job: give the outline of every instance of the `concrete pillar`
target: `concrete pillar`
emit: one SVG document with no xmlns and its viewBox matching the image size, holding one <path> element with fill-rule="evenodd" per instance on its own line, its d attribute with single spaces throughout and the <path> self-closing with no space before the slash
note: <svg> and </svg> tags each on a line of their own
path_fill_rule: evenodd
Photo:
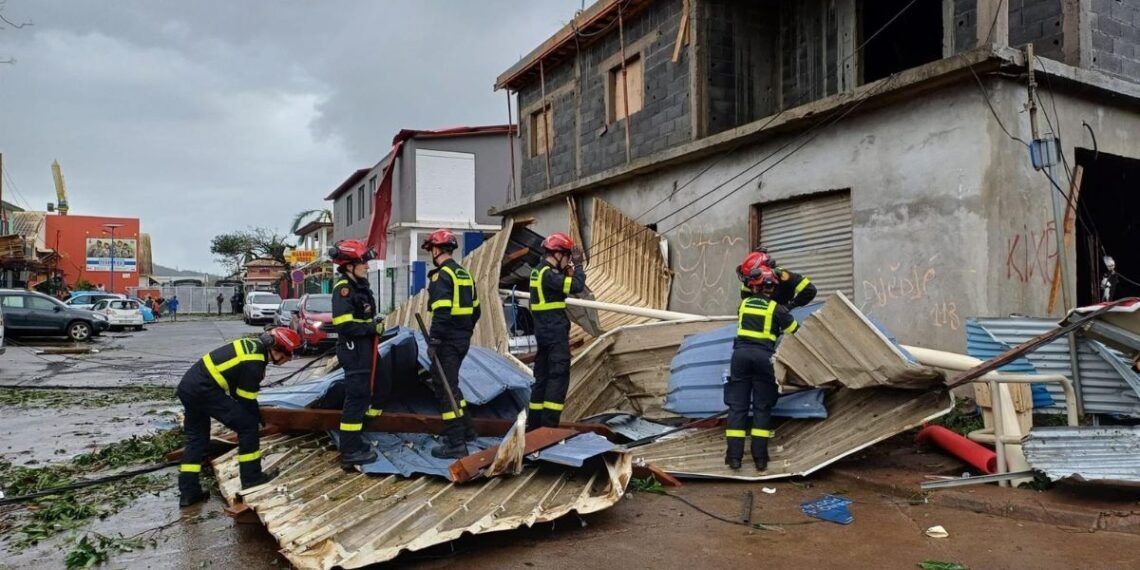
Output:
<svg viewBox="0 0 1140 570">
<path fill-rule="evenodd" d="M 978 46 L 991 45 L 1002 47 L 1009 45 L 1009 18 L 1008 3 L 1004 0 L 977 0 L 977 16 L 976 37 Z"/>
<path fill-rule="evenodd" d="M 1063 36 L 1062 43 L 1063 59 L 1066 64 L 1087 69 L 1091 67 L 1091 33 L 1090 28 L 1091 0 L 1062 0 L 1062 30 Z"/>
</svg>

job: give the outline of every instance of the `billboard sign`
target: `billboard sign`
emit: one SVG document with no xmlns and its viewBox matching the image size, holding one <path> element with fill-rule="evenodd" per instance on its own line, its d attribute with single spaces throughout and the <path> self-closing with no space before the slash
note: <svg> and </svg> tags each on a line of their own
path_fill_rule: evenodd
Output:
<svg viewBox="0 0 1140 570">
<path fill-rule="evenodd" d="M 311 263 L 317 259 L 317 254 L 316 250 L 307 250 L 295 249 L 287 253 L 287 260 L 292 264 L 297 265 Z"/>
<path fill-rule="evenodd" d="M 113 244 L 114 249 L 112 253 L 112 240 L 108 238 L 90 238 L 86 239 L 86 271 L 112 271 L 112 257 L 114 261 L 114 269 L 118 271 L 133 272 L 137 271 L 137 239 L 114 239 Z"/>
</svg>

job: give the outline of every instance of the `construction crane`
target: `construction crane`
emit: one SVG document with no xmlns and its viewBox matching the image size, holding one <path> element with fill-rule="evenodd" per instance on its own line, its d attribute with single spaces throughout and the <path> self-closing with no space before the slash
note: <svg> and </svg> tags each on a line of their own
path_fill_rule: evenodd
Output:
<svg viewBox="0 0 1140 570">
<path fill-rule="evenodd" d="M 53 175 L 57 196 L 57 203 L 56 208 L 58 211 L 59 215 L 67 215 L 69 208 L 67 200 L 66 185 L 62 173 L 61 167 L 58 160 L 54 160 L 52 166 Z"/>
</svg>

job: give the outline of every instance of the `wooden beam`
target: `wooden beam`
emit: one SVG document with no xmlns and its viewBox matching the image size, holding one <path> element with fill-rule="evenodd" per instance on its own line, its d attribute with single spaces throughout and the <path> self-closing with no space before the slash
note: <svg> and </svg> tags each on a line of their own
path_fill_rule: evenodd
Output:
<svg viewBox="0 0 1140 570">
<path fill-rule="evenodd" d="M 530 253 L 530 249 L 524 247 L 512 253 L 505 255 L 501 264 L 503 268 L 521 259 Z"/>
<path fill-rule="evenodd" d="M 226 515 L 233 519 L 235 524 L 261 524 L 261 521 L 254 510 L 244 503 L 235 503 L 234 505 L 225 507 L 223 511 Z"/>
<path fill-rule="evenodd" d="M 450 465 L 449 470 L 452 480 L 457 483 L 467 482 L 475 478 L 488 466 L 493 462 L 500 446 L 494 446 L 484 450 L 460 459 Z M 528 455 L 549 447 L 566 440 L 579 434 L 579 432 L 571 429 L 561 429 L 542 427 L 526 433 L 525 438 L 524 455 Z"/>
<path fill-rule="evenodd" d="M 261 412 L 264 422 L 282 431 L 329 431 L 339 429 L 341 411 L 310 409 L 297 410 L 269 407 L 262 407 Z M 437 434 L 443 431 L 444 423 L 440 415 L 426 415 L 384 412 L 380 417 L 364 419 L 364 431 L 398 433 L 426 433 Z M 478 434 L 486 436 L 503 436 L 514 423 L 514 420 L 475 417 L 474 422 Z M 602 424 L 563 422 L 560 427 L 581 433 L 592 432 L 611 439 L 617 437 L 609 427 Z"/>
<path fill-rule="evenodd" d="M 651 463 L 641 465 L 634 464 L 632 473 L 633 477 L 640 479 L 653 478 L 665 487 L 682 487 L 681 481 L 669 474 L 659 467 Z"/>
<path fill-rule="evenodd" d="M 689 22 L 689 0 L 682 0 L 682 13 L 679 25 L 678 33 L 675 42 L 674 52 L 671 59 L 672 63 L 678 63 L 683 46 L 687 43 Z"/>
</svg>

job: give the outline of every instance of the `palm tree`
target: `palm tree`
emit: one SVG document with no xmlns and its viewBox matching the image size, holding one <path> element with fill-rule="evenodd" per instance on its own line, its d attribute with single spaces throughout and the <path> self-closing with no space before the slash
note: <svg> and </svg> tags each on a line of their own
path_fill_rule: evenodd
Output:
<svg viewBox="0 0 1140 570">
<path fill-rule="evenodd" d="M 292 223 L 291 232 L 295 234 L 299 229 L 311 221 L 324 222 L 332 223 L 333 217 L 332 211 L 328 209 L 313 209 L 300 212 L 296 215 Z"/>
</svg>

